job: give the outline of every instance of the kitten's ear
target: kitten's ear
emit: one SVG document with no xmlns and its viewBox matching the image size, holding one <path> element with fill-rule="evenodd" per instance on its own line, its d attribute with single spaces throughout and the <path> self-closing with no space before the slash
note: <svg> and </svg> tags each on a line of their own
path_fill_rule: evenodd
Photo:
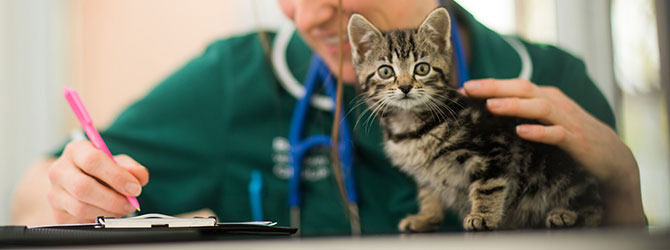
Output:
<svg viewBox="0 0 670 250">
<path fill-rule="evenodd" d="M 380 31 L 371 23 L 367 19 L 362 16 L 358 14 L 353 14 L 350 19 L 348 25 L 348 34 L 350 43 L 352 50 L 352 54 L 354 62 L 359 62 L 365 58 L 370 50 L 372 49 L 374 44 L 380 42 L 382 39 L 382 35 Z"/>
<path fill-rule="evenodd" d="M 450 38 L 451 34 L 451 23 L 450 16 L 448 12 L 445 8 L 437 8 L 436 10 L 432 11 L 419 27 L 418 32 L 424 34 L 426 38 L 436 46 L 440 52 L 446 52 L 451 46 L 451 42 Z"/>
</svg>

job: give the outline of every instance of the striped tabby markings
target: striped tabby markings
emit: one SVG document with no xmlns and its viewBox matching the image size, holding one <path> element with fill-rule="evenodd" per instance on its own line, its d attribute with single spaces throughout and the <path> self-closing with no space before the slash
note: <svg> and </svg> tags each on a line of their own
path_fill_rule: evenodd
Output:
<svg viewBox="0 0 670 250">
<path fill-rule="evenodd" d="M 442 222 L 444 218 L 444 212 L 445 207 L 439 195 L 433 188 L 427 186 L 425 187 L 420 187 L 418 196 L 417 198 L 420 204 L 420 210 L 417 214 L 405 217 L 398 225 L 399 230 L 403 232 L 423 232 L 436 230 Z"/>
<path fill-rule="evenodd" d="M 505 203 L 508 193 L 507 180 L 500 178 L 495 179 L 478 180 L 471 184 L 469 196 L 471 207 L 471 212 L 466 217 L 464 221 L 464 227 L 466 230 L 473 231 L 492 230 L 498 228 L 503 217 Z"/>
</svg>

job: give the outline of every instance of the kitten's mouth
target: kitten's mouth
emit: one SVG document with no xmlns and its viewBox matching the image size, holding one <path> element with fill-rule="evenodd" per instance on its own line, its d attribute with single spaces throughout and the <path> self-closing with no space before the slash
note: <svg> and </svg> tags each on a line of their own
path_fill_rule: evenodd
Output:
<svg viewBox="0 0 670 250">
<path fill-rule="evenodd" d="M 404 95 L 393 98 L 392 105 L 398 108 L 405 110 L 411 110 L 415 108 L 423 105 L 423 103 L 420 99 L 422 98 L 420 97 L 415 95 L 411 95 L 405 94 Z"/>
<path fill-rule="evenodd" d="M 395 101 L 400 102 L 412 102 L 417 99 L 417 97 L 408 95 L 403 95 L 395 98 Z"/>
<path fill-rule="evenodd" d="M 390 105 L 394 108 L 407 112 L 422 112 L 428 110 L 436 109 L 441 106 L 442 101 L 437 100 L 429 94 L 420 92 L 415 92 L 406 93 L 408 94 L 396 92 L 387 98 Z"/>
</svg>

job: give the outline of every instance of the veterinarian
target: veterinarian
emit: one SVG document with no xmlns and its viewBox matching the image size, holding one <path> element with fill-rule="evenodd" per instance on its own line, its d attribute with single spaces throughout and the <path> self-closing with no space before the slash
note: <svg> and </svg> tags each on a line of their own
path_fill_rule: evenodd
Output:
<svg viewBox="0 0 670 250">
<path fill-rule="evenodd" d="M 278 0 L 283 11 L 294 23 L 294 27 L 285 27 L 276 33 L 253 33 L 214 42 L 204 51 L 166 79 L 140 100 L 128 107 L 102 135 L 112 153 L 116 154 L 117 165 L 86 141 L 73 141 L 29 169 L 18 185 L 14 202 L 13 219 L 15 224 L 42 224 L 92 222 L 97 216 L 123 216 L 135 212 L 123 195 L 137 196 L 143 212 L 175 215 L 208 209 L 224 221 L 243 221 L 260 218 L 290 225 L 289 180 L 293 174 L 300 174 L 300 232 L 304 235 L 351 234 L 352 228 L 331 167 L 330 148 L 315 147 L 304 157 L 301 173 L 293 173 L 289 161 L 291 118 L 314 52 L 319 55 L 330 70 L 344 82 L 342 102 L 352 127 L 363 108 L 354 108 L 356 79 L 347 43 L 343 59 L 342 73 L 339 69 L 337 0 Z M 464 91 L 469 96 L 488 99 L 487 105 L 492 113 L 536 119 L 545 124 L 519 126 L 516 133 L 524 139 L 556 145 L 568 152 L 601 181 L 606 207 L 605 225 L 636 226 L 646 224 L 641 202 L 638 167 L 630 150 L 614 131 L 615 118 L 604 97 L 589 77 L 582 61 L 553 46 L 532 44 L 518 38 L 502 36 L 484 26 L 458 5 L 430 0 L 343 0 L 344 23 L 352 13 L 360 13 L 383 30 L 416 27 L 430 11 L 444 3 L 458 20 L 469 76 L 472 80 L 465 84 Z M 399 220 L 417 211 L 415 182 L 390 165 L 381 148 L 381 133 L 375 120 L 366 125 L 364 116 L 352 135 L 354 142 L 353 163 L 361 232 L 365 234 L 396 233 Z M 332 103 L 314 100 L 308 111 L 302 134 L 330 134 L 333 122 Z M 449 212 L 440 230 L 462 230 L 462 222 Z M 261 183 L 260 191 L 255 193 L 249 190 L 250 182 Z M 315 99 L 324 98 L 318 92 Z"/>
</svg>

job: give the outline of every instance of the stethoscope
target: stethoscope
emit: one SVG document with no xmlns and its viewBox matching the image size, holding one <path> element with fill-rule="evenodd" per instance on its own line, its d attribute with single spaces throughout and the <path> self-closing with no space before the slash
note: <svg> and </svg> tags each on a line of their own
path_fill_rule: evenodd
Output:
<svg viewBox="0 0 670 250">
<path fill-rule="evenodd" d="M 318 56 L 314 55 L 306 78 L 305 87 L 305 93 L 304 97 L 299 99 L 294 110 L 289 133 L 290 155 L 289 161 L 292 169 L 292 175 L 289 181 L 289 201 L 291 221 L 291 226 L 298 227 L 300 224 L 300 207 L 301 203 L 300 190 L 300 181 L 302 166 L 302 160 L 307 152 L 314 147 L 323 146 L 327 147 L 331 145 L 331 137 L 328 135 L 313 135 L 303 139 L 302 133 L 310 102 L 310 98 L 320 83 L 324 85 L 327 95 L 334 101 L 336 95 L 334 79 L 328 68 Z M 352 234 L 360 234 L 360 226 L 358 222 L 358 201 L 353 174 L 353 142 L 347 120 L 345 116 L 340 116 L 340 137 L 337 142 L 339 159 L 341 165 L 342 177 L 347 200 L 347 205 L 351 212 L 350 217 Z"/>
<path fill-rule="evenodd" d="M 289 193 L 290 221 L 292 227 L 300 227 L 300 210 L 301 204 L 300 187 L 302 160 L 307 152 L 312 148 L 332 145 L 330 135 L 312 135 L 303 139 L 302 133 L 310 104 L 316 108 L 329 111 L 333 111 L 335 101 L 335 80 L 331 72 L 318 55 L 313 56 L 306 78 L 304 87 L 293 77 L 288 68 L 285 52 L 295 30 L 295 26 L 287 25 L 280 29 L 273 44 L 272 59 L 274 70 L 283 86 L 287 91 L 298 99 L 291 122 L 289 131 L 290 157 L 289 161 L 292 170 L 292 174 L 289 180 Z M 340 116 L 340 137 L 337 144 L 343 180 L 348 206 L 351 212 L 350 221 L 352 235 L 357 235 L 361 233 L 361 229 L 358 214 L 358 199 L 353 168 L 353 143 L 351 131 L 345 116 Z M 459 31 L 457 20 L 452 14 L 452 26 L 451 33 L 455 54 L 457 73 L 460 88 L 469 78 L 468 66 L 465 59 L 465 53 Z M 511 47 L 516 50 L 521 58 L 522 66 L 520 78 L 529 79 L 532 69 L 532 65 L 526 49 L 518 40 L 505 38 Z M 319 84 L 323 84 L 327 96 L 313 94 Z"/>
</svg>

